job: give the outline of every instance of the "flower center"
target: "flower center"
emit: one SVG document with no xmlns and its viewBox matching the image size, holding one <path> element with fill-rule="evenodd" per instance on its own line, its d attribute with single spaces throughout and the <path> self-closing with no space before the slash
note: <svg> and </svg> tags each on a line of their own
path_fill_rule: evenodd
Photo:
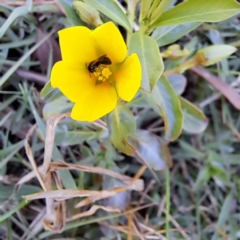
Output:
<svg viewBox="0 0 240 240">
<path fill-rule="evenodd" d="M 97 78 L 97 83 L 100 83 L 106 81 L 112 73 L 108 67 L 105 66 L 107 65 L 101 64 L 99 66 L 95 68 L 93 73 Z"/>
</svg>

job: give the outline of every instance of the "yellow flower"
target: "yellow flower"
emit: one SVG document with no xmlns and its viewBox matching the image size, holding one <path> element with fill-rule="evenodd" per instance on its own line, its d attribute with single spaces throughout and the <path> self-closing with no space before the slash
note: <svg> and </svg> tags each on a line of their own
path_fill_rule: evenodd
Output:
<svg viewBox="0 0 240 240">
<path fill-rule="evenodd" d="M 82 26 L 78 26 L 67 28 L 58 32 L 62 57 L 62 61 L 57 62 L 53 67 L 50 80 L 53 88 L 58 88 L 70 101 L 75 103 L 71 112 L 71 118 L 82 121 L 94 121 L 112 111 L 116 105 L 118 97 L 126 101 L 131 101 L 134 96 L 140 87 L 141 75 L 141 67 L 138 56 L 134 53 L 127 57 L 127 48 L 121 34 L 116 26 L 111 21 L 98 27 L 94 31 Z M 102 63 L 97 60 L 99 57 Z"/>
</svg>

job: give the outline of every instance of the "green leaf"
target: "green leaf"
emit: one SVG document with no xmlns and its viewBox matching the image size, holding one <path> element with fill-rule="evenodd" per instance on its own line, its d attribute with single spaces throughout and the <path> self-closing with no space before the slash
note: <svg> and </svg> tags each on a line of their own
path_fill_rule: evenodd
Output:
<svg viewBox="0 0 240 240">
<path fill-rule="evenodd" d="M 2 38 L 5 33 L 16 19 L 19 17 L 24 16 L 26 17 L 27 14 L 31 12 L 54 12 L 54 13 L 59 11 L 59 10 L 56 6 L 43 4 L 41 5 L 33 6 L 30 11 L 27 5 L 21 6 L 14 8 L 8 18 L 0 28 L 0 38 Z M 2 11 L 2 6 L 1 9 Z M 5 6 L 7 6 L 6 4 Z"/>
<path fill-rule="evenodd" d="M 153 0 L 141 0 L 140 5 L 140 11 L 139 18 L 139 22 L 145 19 L 149 16 L 149 13 Z"/>
<path fill-rule="evenodd" d="M 51 85 L 50 81 L 48 81 L 43 88 L 40 93 L 40 97 L 43 98 L 54 90 L 51 86 Z"/>
<path fill-rule="evenodd" d="M 26 6 L 22 6 L 15 8 L 11 13 L 8 18 L 1 27 L 0 30 L 0 37 L 1 39 L 7 30 L 11 25 L 18 17 L 26 15 L 29 11 L 28 7 Z"/>
<path fill-rule="evenodd" d="M 15 154 L 19 152 L 20 150 L 24 145 L 24 140 L 23 140 L 19 141 L 19 142 L 12 145 L 4 148 L 5 149 L 0 150 L 0 160 L 1 158 L 0 165 L 0 169 L 2 169 L 10 160 L 11 162 L 11 160 Z"/>
<path fill-rule="evenodd" d="M 224 20 L 233 16 L 240 12 L 240 5 L 234 0 L 187 0 L 166 12 L 161 15 L 152 25 L 151 27 L 156 27 L 168 25 L 188 23 L 189 22 L 216 22 Z"/>
<path fill-rule="evenodd" d="M 183 24 L 174 26 L 166 26 L 160 27 L 154 30 L 152 37 L 156 40 L 159 47 L 167 45 L 172 43 L 176 41 L 184 36 L 199 26 L 202 23 L 185 23 L 187 24 Z"/>
<path fill-rule="evenodd" d="M 5 220 L 7 219 L 11 216 L 16 212 L 18 211 L 28 204 L 29 204 L 29 202 L 24 200 L 22 200 L 22 201 L 17 204 L 19 205 L 15 205 L 17 206 L 10 208 L 12 209 L 8 211 L 2 214 L 1 213 L 0 220 L 0 224 Z"/>
<path fill-rule="evenodd" d="M 172 166 L 172 158 L 167 145 L 161 138 L 156 135 L 149 132 L 150 131 L 138 130 L 134 135 L 129 137 L 129 140 L 134 147 L 138 153 L 147 164 L 149 166 L 155 170 L 163 170 Z"/>
<path fill-rule="evenodd" d="M 56 132 L 55 139 L 54 141 L 56 145 L 61 146 L 67 146 L 80 144 L 85 141 L 91 141 L 95 140 L 96 141 L 100 139 L 104 131 L 103 130 L 99 131 L 82 131 L 84 130 L 70 131 L 57 129 Z"/>
<path fill-rule="evenodd" d="M 153 13 L 151 15 L 151 22 L 155 22 L 156 19 L 160 17 L 165 10 L 171 2 L 171 0 L 161 0 L 156 9 L 154 9 Z"/>
<path fill-rule="evenodd" d="M 40 97 L 46 102 L 47 102 L 47 104 L 63 96 L 64 96 L 60 91 L 60 90 L 56 88 L 52 88 L 51 85 L 50 81 L 48 81 L 41 91 L 40 93 Z"/>
<path fill-rule="evenodd" d="M 151 105 L 154 109 L 156 111 L 162 115 L 164 121 L 165 129 L 165 139 L 168 140 L 172 141 L 178 138 L 181 133 L 182 129 L 183 119 L 183 114 L 181 108 L 179 97 L 177 96 L 175 92 L 166 78 L 162 76 L 158 82 L 157 83 L 151 94 L 147 93 L 144 94 Z"/>
<path fill-rule="evenodd" d="M 115 109 L 109 114 L 108 125 L 110 133 L 110 137 L 112 142 L 115 147 L 124 153 L 129 155 L 133 153 L 134 151 L 133 147 L 129 144 L 127 138 L 129 134 L 133 134 L 135 132 L 136 128 L 136 123 L 133 115 L 131 111 L 124 105 L 120 103 L 118 103 Z"/>
<path fill-rule="evenodd" d="M 155 40 L 148 36 L 146 36 L 138 32 L 139 33 L 134 33 L 131 37 L 129 45 L 128 56 L 132 53 L 137 53 L 140 60 L 142 69 L 142 73 L 141 88 L 145 90 L 146 91 L 151 92 L 158 79 L 162 74 L 164 69 L 164 65 L 160 54 L 159 49 Z"/>
<path fill-rule="evenodd" d="M 182 140 L 178 140 L 178 142 L 180 146 L 185 158 L 193 158 L 199 160 L 204 159 L 206 157 L 204 152 L 197 149 L 188 143 Z"/>
<path fill-rule="evenodd" d="M 40 40 L 37 44 L 32 47 L 23 55 L 19 59 L 12 67 L 10 67 L 6 73 L 2 75 L 2 77 L 0 79 L 0 86 L 2 86 L 13 73 L 30 55 L 34 52 L 46 41 L 54 34 L 55 30 L 56 29 L 54 29 Z"/>
<path fill-rule="evenodd" d="M 187 84 L 187 80 L 185 76 L 181 74 L 173 74 L 171 75 L 170 75 L 166 77 L 170 84 L 173 89 L 177 95 L 181 95 L 183 93 L 185 89 Z"/>
<path fill-rule="evenodd" d="M 201 189 L 206 182 L 211 178 L 211 174 L 209 168 L 206 166 L 202 168 L 201 169 L 198 173 L 198 175 L 193 187 L 194 191 L 198 191 L 201 190 Z"/>
<path fill-rule="evenodd" d="M 180 100 L 183 113 L 184 117 L 183 125 L 183 129 L 187 132 L 194 134 L 198 134 L 204 131 L 206 128 L 208 124 L 208 120 L 201 110 L 191 103 L 185 99 L 181 97 L 180 96 Z"/>
<path fill-rule="evenodd" d="M 125 28 L 130 32 L 132 31 L 128 20 L 125 14 L 115 2 L 111 0 L 85 0 L 86 4 L 87 3 L 101 12 L 114 21 L 115 21 L 119 24 Z"/>
<path fill-rule="evenodd" d="M 73 103 L 68 101 L 68 100 L 65 96 L 61 95 L 61 96 L 45 104 L 45 106 L 43 108 L 43 113 L 44 119 L 46 119 L 50 116 L 54 114 L 58 114 L 67 112 L 71 112 L 70 111 L 73 106 Z"/>
<path fill-rule="evenodd" d="M 219 44 L 217 45 L 210 46 L 199 50 L 198 51 L 197 53 L 196 53 L 200 59 L 202 66 L 207 66 L 212 65 L 229 56 L 238 50 L 234 47 L 229 45 Z"/>
<path fill-rule="evenodd" d="M 225 224 L 225 223 L 229 221 L 229 216 L 231 215 L 232 211 L 233 202 L 235 201 L 234 198 L 233 191 L 231 190 L 226 197 L 221 207 L 221 209 L 220 213 L 218 217 L 218 220 L 216 224 L 216 228 L 221 229 L 223 229 Z M 219 234 L 218 235 L 216 230 L 211 240 L 216 240 L 221 238 Z"/>
<path fill-rule="evenodd" d="M 56 0 L 62 7 L 64 10 L 66 14 L 68 20 L 74 27 L 74 25 L 77 26 L 81 25 L 86 26 L 86 25 L 80 18 L 77 14 L 73 7 L 72 0 Z"/>
</svg>

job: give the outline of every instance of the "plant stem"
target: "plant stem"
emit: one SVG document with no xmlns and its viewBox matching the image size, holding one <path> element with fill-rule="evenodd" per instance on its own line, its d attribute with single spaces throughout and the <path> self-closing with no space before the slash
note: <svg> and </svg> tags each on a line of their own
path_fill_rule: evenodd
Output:
<svg viewBox="0 0 240 240">
<path fill-rule="evenodd" d="M 165 176 L 165 191 L 166 196 L 165 211 L 165 226 L 166 236 L 167 240 L 169 239 L 169 220 L 170 204 L 170 180 L 169 171 L 167 168 L 164 172 Z"/>
</svg>

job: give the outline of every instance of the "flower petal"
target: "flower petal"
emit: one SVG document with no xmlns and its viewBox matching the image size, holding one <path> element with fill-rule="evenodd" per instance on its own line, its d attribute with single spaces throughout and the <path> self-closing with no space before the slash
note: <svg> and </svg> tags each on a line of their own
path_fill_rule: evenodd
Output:
<svg viewBox="0 0 240 240">
<path fill-rule="evenodd" d="M 115 89 L 106 82 L 105 82 L 98 85 L 96 85 L 94 91 L 89 95 L 84 100 L 80 102 L 76 102 L 72 110 L 71 114 L 71 118 L 81 121 L 94 121 L 100 118 L 113 110 L 116 105 L 117 101 L 117 95 Z"/>
<path fill-rule="evenodd" d="M 85 27 L 81 26 L 73 26 L 75 27 L 71 27 L 61 30 L 58 32 L 59 36 L 59 41 L 61 50 L 62 58 L 65 61 L 73 63 L 76 65 L 83 63 L 85 64 L 90 62 L 101 56 L 102 52 L 101 51 L 94 42 L 93 38 L 89 37 L 92 31 L 89 29 Z"/>
<path fill-rule="evenodd" d="M 113 22 L 108 22 L 96 28 L 90 35 L 98 44 L 101 48 L 103 52 L 103 54 L 107 54 L 107 55 L 111 60 L 113 64 L 119 63 L 123 61 L 126 57 L 127 51 L 126 45 L 120 32 Z"/>
<path fill-rule="evenodd" d="M 59 61 L 53 66 L 50 78 L 50 81 L 53 88 L 59 88 L 59 89 L 70 101 L 75 102 L 80 101 L 83 99 L 92 92 L 95 88 L 96 79 L 94 76 L 90 76 L 86 66 L 78 67 L 73 66 L 70 64 L 63 61 Z"/>
<path fill-rule="evenodd" d="M 119 95 L 123 100 L 127 101 L 131 101 L 133 97 L 134 97 L 140 86 L 141 82 L 141 67 L 139 59 L 136 53 L 134 53 L 127 57 L 126 59 L 116 72 L 113 77 L 115 80 L 116 88 Z"/>
</svg>

